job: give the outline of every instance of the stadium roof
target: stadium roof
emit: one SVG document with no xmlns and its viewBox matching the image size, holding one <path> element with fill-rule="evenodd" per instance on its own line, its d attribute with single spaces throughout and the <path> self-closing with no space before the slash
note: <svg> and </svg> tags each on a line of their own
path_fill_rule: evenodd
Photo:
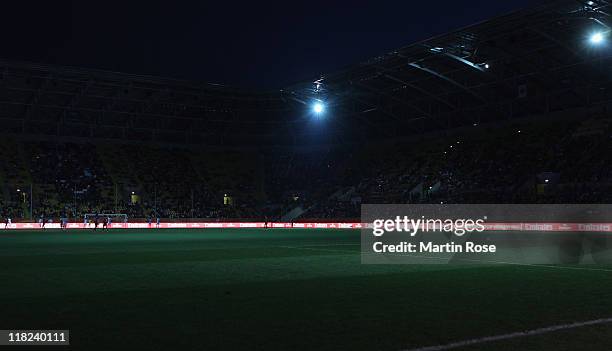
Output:
<svg viewBox="0 0 612 351">
<path fill-rule="evenodd" d="M 606 1 L 559 0 L 545 3 L 422 41 L 306 83 L 271 92 L 255 92 L 171 79 L 33 64 L 0 62 L 0 131 L 5 132 L 201 144 L 246 144 L 305 143 L 311 141 L 354 141 L 366 138 L 397 136 L 537 114 L 566 109 L 605 104 L 612 98 L 612 82 L 609 71 L 612 43 L 605 45 L 610 28 L 610 4 Z M 323 100 L 329 105 L 324 120 L 313 121 L 309 106 L 315 99 Z M 592 33 L 601 33 L 601 42 L 595 43 L 588 39 Z"/>
<path fill-rule="evenodd" d="M 56 135 L 91 138 L 130 139 L 146 141 L 160 141 L 180 143 L 223 143 L 226 135 L 236 134 L 249 125 L 266 126 L 278 122 L 277 115 L 286 113 L 289 107 L 282 99 L 282 92 L 255 92 L 235 89 L 216 84 L 210 84 L 155 77 L 94 70 L 36 64 L 0 61 L 0 132 Z"/>
<path fill-rule="evenodd" d="M 611 44 L 594 45 L 588 38 L 594 33 L 608 33 L 610 29 L 610 3 L 606 1 L 586 1 L 563 0 L 548 2 L 416 43 L 316 80 L 322 93 L 335 108 L 336 114 L 346 116 L 342 121 L 363 126 L 362 134 L 398 135 L 436 129 L 452 128 L 461 125 L 477 124 L 497 119 L 506 119 L 607 102 L 612 92 L 610 65 Z"/>
</svg>

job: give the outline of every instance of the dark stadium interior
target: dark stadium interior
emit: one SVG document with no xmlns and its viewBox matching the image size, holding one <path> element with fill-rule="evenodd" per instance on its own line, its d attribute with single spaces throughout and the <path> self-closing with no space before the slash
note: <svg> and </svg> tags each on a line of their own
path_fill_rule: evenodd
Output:
<svg viewBox="0 0 612 351">
<path fill-rule="evenodd" d="M 156 66 L 146 60 L 139 70 L 138 46 L 124 52 L 123 66 L 103 56 L 97 66 L 90 55 L 77 56 L 82 33 L 67 39 L 64 50 L 46 40 L 70 26 L 64 22 L 40 40 L 48 59 L 26 50 L 0 58 L 0 229 L 15 223 L 58 222 L 67 217 L 70 223 L 89 224 L 87 216 L 100 214 L 120 214 L 128 223 L 209 223 L 266 223 L 251 233 L 237 229 L 200 231 L 165 229 L 157 231 L 118 229 L 105 236 L 89 233 L 87 225 L 71 232 L 0 231 L 0 277 L 8 284 L 0 293 L 0 330 L 14 328 L 71 329 L 75 349 L 114 349 L 113 338 L 132 349 L 148 349 L 385 350 L 612 350 L 609 311 L 612 293 L 611 268 L 597 262 L 584 267 L 519 265 L 475 267 L 364 265 L 359 256 L 359 231 L 326 229 L 316 232 L 293 230 L 294 223 L 361 223 L 362 204 L 609 204 L 612 200 L 612 3 L 604 0 L 514 1 L 480 9 L 477 1 L 466 5 L 474 13 L 458 15 L 450 25 L 425 22 L 437 16 L 427 4 L 416 5 L 424 15 L 409 45 L 372 57 L 354 43 L 353 64 L 340 64 L 349 57 L 333 51 L 333 39 L 328 45 L 330 60 L 315 52 L 294 64 L 305 69 L 290 77 L 296 66 L 280 65 L 277 70 L 253 69 L 269 56 L 253 58 L 256 42 L 245 43 L 245 51 L 225 62 L 225 70 L 243 63 L 230 76 L 215 67 L 226 55 L 217 53 L 197 67 L 198 52 L 183 65 L 160 53 L 169 69 L 149 76 Z M 540 327 L 585 320 L 597 322 L 588 332 L 577 328 L 557 339 Z M 536 331 L 528 341 L 501 340 L 471 348 L 470 340 L 517 331 Z M 289 223 L 291 227 L 270 234 L 268 222 Z M 212 42 L 229 42 L 237 30 L 229 30 Z M 450 1 L 444 13 L 449 17 L 462 6 Z M 203 83 L 224 75 L 234 84 Z M 366 29 L 387 22 L 382 14 L 372 24 L 359 24 Z M 378 52 L 391 43 L 391 38 L 369 48 Z M 48 11 L 66 12 L 78 6 L 56 6 Z M 324 37 L 326 16 L 314 33 Z M 138 30 L 121 39 L 140 41 Z M 110 31 L 109 38 L 123 31 L 123 23 Z M 293 41 L 308 41 L 306 28 Z M 314 56 L 327 65 L 307 66 Z M 366 7 L 344 15 L 365 16 Z M 194 42 L 199 35 L 192 33 L 182 40 Z M 121 330 L 133 327 L 133 339 Z M 129 45 L 123 41 L 102 48 Z M 286 49 L 299 57 L 303 50 Z M 127 5 L 131 14 L 141 6 Z M 134 27 L 153 19 L 138 19 Z M 282 58 L 282 50 L 268 54 Z M 218 25 L 212 21 L 198 30 Z M 333 14 L 343 9 L 330 5 Z M 272 50 L 269 43 L 258 50 Z"/>
<path fill-rule="evenodd" d="M 164 217 L 279 218 L 296 206 L 308 209 L 301 218 L 357 218 L 360 202 L 573 202 L 606 201 L 610 175 L 605 166 L 610 154 L 609 100 L 612 83 L 605 70 L 612 60 L 607 51 L 590 48 L 580 36 L 598 23 L 584 16 L 593 12 L 572 1 L 557 1 L 535 6 L 404 47 L 308 83 L 299 84 L 277 91 L 257 92 L 178 80 L 27 63 L 1 62 L 0 106 L 3 138 L 1 202 L 14 218 L 30 218 L 43 212 L 55 216 L 66 210 L 75 218 L 86 211 L 128 211 L 131 217 L 142 218 L 154 212 Z M 325 95 L 329 119 L 313 118 L 305 103 Z M 233 205 L 223 205 L 224 193 L 233 198 Z M 138 205 L 131 206 L 132 191 L 140 197 Z"/>
</svg>

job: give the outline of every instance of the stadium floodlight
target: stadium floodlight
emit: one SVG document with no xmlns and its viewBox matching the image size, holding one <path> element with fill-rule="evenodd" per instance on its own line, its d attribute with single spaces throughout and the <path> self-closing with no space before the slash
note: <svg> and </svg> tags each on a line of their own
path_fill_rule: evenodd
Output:
<svg viewBox="0 0 612 351">
<path fill-rule="evenodd" d="M 603 43 L 605 39 L 605 36 L 603 32 L 594 32 L 596 33 L 592 33 L 589 38 L 589 42 L 593 45 L 599 45 Z"/>
<path fill-rule="evenodd" d="M 316 101 L 313 105 L 312 108 L 315 114 L 321 114 L 324 112 L 325 108 L 325 107 L 324 103 L 320 101 Z"/>
</svg>

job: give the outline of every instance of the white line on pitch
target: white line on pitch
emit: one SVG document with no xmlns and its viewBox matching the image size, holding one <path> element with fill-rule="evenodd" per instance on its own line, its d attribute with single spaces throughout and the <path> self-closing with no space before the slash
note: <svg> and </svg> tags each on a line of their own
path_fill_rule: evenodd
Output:
<svg viewBox="0 0 612 351">
<path fill-rule="evenodd" d="M 602 318 L 593 320 L 545 327 L 541 328 L 518 332 L 485 337 L 464 340 L 447 344 L 423 347 L 401 350 L 404 351 L 442 351 L 462 347 L 484 343 L 512 339 L 540 335 L 557 331 L 602 324 L 612 323 L 612 318 Z"/>
<path fill-rule="evenodd" d="M 560 266 L 535 264 L 522 263 L 518 263 L 499 261 L 485 261 L 488 262 L 500 264 L 512 265 L 532 267 L 537 267 L 555 269 L 576 270 L 591 271 L 595 271 L 612 272 L 612 269 L 595 268 L 585 267 Z"/>
</svg>

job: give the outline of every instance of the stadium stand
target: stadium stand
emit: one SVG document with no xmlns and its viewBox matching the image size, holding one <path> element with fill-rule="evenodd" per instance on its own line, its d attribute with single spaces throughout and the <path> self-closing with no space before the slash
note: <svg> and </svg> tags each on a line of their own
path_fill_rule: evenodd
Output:
<svg viewBox="0 0 612 351">
<path fill-rule="evenodd" d="M 16 190 L 27 193 L 32 184 L 34 219 L 43 214 L 56 218 L 63 211 L 78 219 L 85 213 L 107 212 L 126 213 L 132 218 L 160 217 L 167 218 L 278 218 L 299 205 L 306 210 L 294 220 L 335 218 L 348 219 L 359 217 L 359 204 L 364 203 L 450 203 L 577 202 L 607 201 L 612 174 L 606 165 L 610 161 L 611 135 L 609 120 L 601 116 L 585 120 L 576 118 L 555 121 L 530 119 L 519 122 L 484 125 L 425 137 L 416 141 L 402 139 L 362 146 L 351 154 L 341 149 L 324 151 L 320 149 L 293 151 L 265 150 L 260 153 L 237 149 L 207 153 L 199 149 L 154 147 L 143 144 L 126 147 L 120 145 L 64 142 L 2 141 L 20 153 L 0 153 L 3 207 L 16 218 L 29 216 L 27 203 Z"/>
</svg>

